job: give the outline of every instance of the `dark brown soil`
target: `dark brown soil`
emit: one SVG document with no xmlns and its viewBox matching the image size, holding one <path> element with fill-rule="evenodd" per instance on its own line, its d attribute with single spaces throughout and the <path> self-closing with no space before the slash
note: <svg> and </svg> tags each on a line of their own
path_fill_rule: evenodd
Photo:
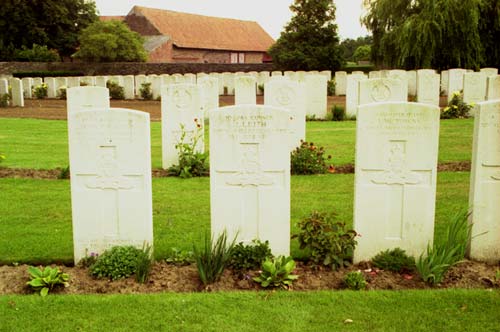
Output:
<svg viewBox="0 0 500 332">
<path fill-rule="evenodd" d="M 205 288 L 201 283 L 194 264 L 186 266 L 178 266 L 157 261 L 153 266 L 149 281 L 144 284 L 137 283 L 133 277 L 115 281 L 104 279 L 96 279 L 90 276 L 87 269 L 78 267 L 70 267 L 60 266 L 61 270 L 70 275 L 70 287 L 53 290 L 57 293 L 70 294 L 112 293 L 139 293 L 217 291 L 256 290 L 261 289 L 258 283 L 252 281 L 252 277 L 257 276 L 260 272 L 252 271 L 245 275 L 241 276 L 227 269 L 219 281 Z M 299 291 L 322 290 L 339 290 L 344 288 L 342 280 L 348 272 L 359 270 L 363 273 L 368 282 L 368 289 L 387 290 L 421 289 L 440 288 L 500 288 L 500 281 L 494 278 L 500 267 L 471 261 L 464 261 L 451 268 L 443 282 L 436 286 L 432 287 L 422 281 L 417 274 L 400 274 L 371 268 L 369 263 L 362 263 L 351 268 L 338 271 L 322 270 L 314 270 L 299 262 L 294 272 L 299 278 L 290 289 Z M 0 295 L 9 294 L 28 294 L 33 292 L 25 285 L 29 279 L 26 265 L 18 266 L 0 266 Z"/>
</svg>

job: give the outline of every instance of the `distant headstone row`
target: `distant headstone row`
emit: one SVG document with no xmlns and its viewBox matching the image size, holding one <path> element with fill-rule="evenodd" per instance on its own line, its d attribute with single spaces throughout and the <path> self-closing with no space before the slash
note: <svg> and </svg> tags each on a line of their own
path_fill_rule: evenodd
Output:
<svg viewBox="0 0 500 332">
<path fill-rule="evenodd" d="M 439 131 L 439 110 L 438 106 L 402 101 L 376 101 L 389 90 L 404 94 L 392 85 L 393 81 L 382 81 L 378 78 L 368 82 L 368 103 L 358 106 L 357 117 L 354 199 L 354 228 L 360 235 L 354 258 L 356 262 L 369 259 L 382 250 L 399 247 L 414 255 L 420 255 L 433 240 Z M 304 113 L 295 113 L 304 99 L 299 83 L 282 78 L 269 81 L 265 88 L 266 105 L 244 104 L 209 110 L 210 140 L 211 232 L 216 236 L 225 229 L 231 237 L 237 235 L 238 241 L 269 240 L 273 254 L 290 254 L 290 149 L 299 137 Z M 110 246 L 118 244 L 144 245 L 153 243 L 151 184 L 150 130 L 148 114 L 136 111 L 109 108 L 109 99 L 103 87 L 85 87 L 68 90 L 68 122 L 75 263 L 90 253 L 99 253 Z M 473 234 L 470 245 L 470 253 L 473 258 L 497 262 L 500 258 L 500 140 L 500 100 L 476 104 L 476 111 L 470 197 Z M 171 146 L 186 132 L 191 139 L 198 130 L 203 130 L 199 105 L 201 98 L 195 84 L 164 86 L 162 108 L 164 139 L 162 144 Z M 164 166 L 176 162 L 168 159 Z M 360 84 L 362 97 L 365 84 Z"/>
</svg>

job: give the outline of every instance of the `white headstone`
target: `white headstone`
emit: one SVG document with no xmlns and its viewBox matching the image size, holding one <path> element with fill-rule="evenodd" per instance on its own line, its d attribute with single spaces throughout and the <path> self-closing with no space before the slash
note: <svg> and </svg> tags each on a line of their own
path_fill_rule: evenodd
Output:
<svg viewBox="0 0 500 332">
<path fill-rule="evenodd" d="M 179 163 L 179 150 L 175 147 L 180 141 L 183 135 L 185 135 L 183 143 L 191 144 L 196 139 L 196 151 L 200 152 L 204 152 L 204 130 L 203 115 L 200 105 L 199 88 L 194 84 L 173 84 L 162 87 L 161 107 L 162 117 L 162 165 L 164 169 L 168 168 Z"/>
<path fill-rule="evenodd" d="M 209 74 L 210 77 L 213 78 L 217 79 L 218 83 L 218 92 L 219 96 L 224 94 L 224 83 L 223 78 L 221 74 L 216 72 L 214 72 Z M 208 114 L 207 115 L 208 117 Z"/>
<path fill-rule="evenodd" d="M 279 107 L 286 109 L 290 112 L 291 122 L 291 149 L 294 149 L 299 146 L 301 140 L 305 140 L 306 134 L 306 101 L 304 84 L 289 80 L 290 79 L 284 79 L 280 80 L 272 80 L 265 84 L 264 105 Z"/>
<path fill-rule="evenodd" d="M 357 109 L 359 97 L 359 81 L 367 79 L 366 75 L 362 74 L 352 74 L 347 76 L 346 99 L 346 109 L 345 109 L 347 117 L 351 117 L 356 116 Z"/>
<path fill-rule="evenodd" d="M 0 96 L 7 94 L 8 94 L 8 88 L 9 84 L 7 79 L 1 78 L 0 79 Z"/>
<path fill-rule="evenodd" d="M 433 242 L 435 206 L 440 108 L 428 105 L 412 103 L 394 103 L 361 104 L 358 108 L 356 134 L 354 228 L 360 235 L 354 255 L 354 262 L 368 260 L 381 251 L 400 247 L 412 256 L 418 257 Z"/>
<path fill-rule="evenodd" d="M 70 113 L 83 110 L 104 109 L 110 109 L 110 102 L 109 91 L 107 88 L 91 86 L 84 86 L 80 87 L 69 88 L 66 90 L 67 96 L 67 112 Z"/>
<path fill-rule="evenodd" d="M 481 68 L 480 71 L 483 74 L 487 77 L 492 76 L 497 76 L 498 74 L 498 68 Z"/>
<path fill-rule="evenodd" d="M 32 97 L 33 79 L 28 77 L 22 78 L 22 81 L 23 88 L 24 98 L 31 99 Z"/>
<path fill-rule="evenodd" d="M 179 84 L 186 83 L 184 75 L 180 74 L 181 73 L 176 73 L 172 75 L 171 76 L 173 85 L 174 84 Z"/>
<path fill-rule="evenodd" d="M 478 103 L 475 108 L 475 121 L 473 141 L 473 155 L 472 159 L 469 204 L 471 209 L 472 237 L 470 245 L 470 257 L 475 260 L 486 261 L 490 263 L 497 263 L 500 259 L 500 163 L 500 100 Z"/>
<path fill-rule="evenodd" d="M 101 253 L 107 248 L 117 245 L 132 245 L 142 249 L 144 244 L 153 245 L 152 200 L 150 138 L 150 122 L 148 113 L 123 109 L 110 109 L 106 111 L 98 110 L 85 110 L 70 112 L 68 124 L 71 179 L 71 191 L 74 257 L 75 264 L 93 253 Z"/>
<path fill-rule="evenodd" d="M 80 86 L 80 77 L 76 77 L 72 76 L 74 77 L 67 77 L 67 88 L 78 87 Z"/>
<path fill-rule="evenodd" d="M 406 72 L 407 76 L 408 84 L 408 95 L 412 96 L 416 96 L 417 84 L 417 74 L 415 70 L 411 70 Z"/>
<path fill-rule="evenodd" d="M 15 106 L 24 107 L 24 102 L 23 87 L 22 82 L 20 79 L 16 78 L 12 78 L 9 80 L 9 84 L 11 87 L 12 97 L 11 102 L 11 106 Z"/>
<path fill-rule="evenodd" d="M 448 94 L 452 94 L 448 91 L 449 75 L 449 71 L 447 70 L 445 70 L 441 72 L 440 91 L 440 96 L 442 91 L 442 94 L 447 96 Z"/>
<path fill-rule="evenodd" d="M 56 79 L 52 77 L 45 77 L 44 80 L 44 82 L 47 86 L 47 97 L 50 98 L 56 98 L 57 94 L 56 85 Z"/>
<path fill-rule="evenodd" d="M 481 73 L 477 72 L 473 72 L 471 73 L 465 73 L 463 77 L 463 101 L 470 104 L 473 103 L 477 103 L 485 100 L 486 96 L 487 82 L 487 77 Z"/>
<path fill-rule="evenodd" d="M 289 255 L 290 245 L 290 175 L 289 112 L 283 109 L 259 105 L 240 105 L 221 108 L 210 112 L 210 176 L 211 198 L 211 226 L 212 234 L 217 235 L 226 230 L 230 240 L 237 234 L 237 242 L 242 241 L 249 244 L 253 239 L 269 240 L 271 250 L 274 255 Z"/>
<path fill-rule="evenodd" d="M 417 70 L 417 102 L 431 105 L 435 106 L 439 106 L 440 98 L 440 75 L 436 74 L 434 70 Z"/>
<path fill-rule="evenodd" d="M 382 78 L 382 75 L 380 71 L 370 71 L 368 74 L 368 78 L 370 79 L 375 78 Z"/>
<path fill-rule="evenodd" d="M 335 95 L 338 96 L 345 95 L 346 93 L 347 79 L 347 72 L 343 71 L 338 71 L 336 72 L 335 73 Z"/>
<path fill-rule="evenodd" d="M 234 95 L 235 83 L 235 74 L 230 72 L 224 72 L 223 74 L 222 72 L 222 77 L 224 85 L 224 90 L 226 95 Z"/>
<path fill-rule="evenodd" d="M 142 74 L 140 75 L 135 75 L 135 95 L 140 96 L 141 96 L 140 91 L 141 87 L 142 89 L 142 84 L 147 83 L 147 76 Z"/>
<path fill-rule="evenodd" d="M 188 73 L 184 74 L 184 82 L 187 83 L 192 84 L 196 84 L 196 75 L 192 73 Z"/>
<path fill-rule="evenodd" d="M 306 76 L 305 80 L 306 100 L 306 115 L 313 116 L 317 119 L 322 119 L 326 118 L 327 112 L 327 80 L 325 76 L 318 74 L 310 74 Z"/>
<path fill-rule="evenodd" d="M 95 85 L 101 87 L 106 87 L 107 77 L 105 76 L 96 76 L 95 79 Z"/>
<path fill-rule="evenodd" d="M 328 79 L 326 80 L 329 81 L 332 79 L 332 74 L 330 70 L 322 70 L 324 71 L 320 71 L 319 74 L 324 76 Z"/>
<path fill-rule="evenodd" d="M 285 71 L 283 74 L 284 77 L 288 79 L 294 81 L 292 80 L 296 80 L 296 72 L 294 71 Z"/>
<path fill-rule="evenodd" d="M 487 82 L 487 100 L 493 100 L 500 99 L 500 75 L 495 75 L 497 76 L 492 76 L 488 77 Z"/>
<path fill-rule="evenodd" d="M 267 71 L 263 71 L 258 73 L 257 82 L 258 90 L 257 88 L 257 93 L 258 95 L 262 95 L 264 90 L 258 87 L 262 87 L 263 88 L 266 82 L 267 83 L 270 79 L 270 73 Z"/>
<path fill-rule="evenodd" d="M 34 88 L 43 84 L 43 79 L 40 77 L 35 77 L 34 79 L 33 77 L 32 84 L 32 88 Z"/>
<path fill-rule="evenodd" d="M 197 83 L 200 89 L 200 95 L 201 107 L 203 111 L 205 117 L 208 117 L 208 110 L 215 109 L 219 107 L 219 98 L 218 89 L 219 87 L 218 78 L 207 75 L 205 76 L 201 76 L 197 79 Z"/>
<path fill-rule="evenodd" d="M 404 70 L 397 69 L 395 70 L 389 70 L 387 73 L 387 78 L 398 79 L 402 81 L 404 83 L 402 84 L 408 85 L 408 76 L 406 71 Z"/>
<path fill-rule="evenodd" d="M 134 85 L 135 81 L 135 77 L 132 75 L 125 75 L 127 76 L 123 76 L 123 80 L 124 94 L 125 99 L 130 99 L 128 100 L 135 99 L 135 87 Z"/>
<path fill-rule="evenodd" d="M 235 77 L 234 85 L 235 83 L 235 105 L 248 104 L 256 104 L 256 80 L 253 76 L 247 75 L 239 75 Z"/>
<path fill-rule="evenodd" d="M 56 91 L 56 95 L 57 97 L 57 92 L 62 88 L 67 88 L 68 84 L 68 82 L 67 77 L 56 77 L 55 84 Z"/>
<path fill-rule="evenodd" d="M 160 75 L 161 81 L 161 86 L 165 85 L 169 85 L 172 84 L 172 77 L 170 75 L 166 74 L 162 74 Z"/>
<path fill-rule="evenodd" d="M 297 71 L 296 74 L 296 80 L 300 83 L 305 83 L 305 79 L 307 75 L 307 72 L 305 71 Z"/>
<path fill-rule="evenodd" d="M 397 79 L 385 78 L 379 78 L 377 79 L 368 79 L 359 81 L 359 88 L 358 105 L 361 105 L 371 103 L 398 101 L 403 102 L 407 101 L 407 85 Z"/>
<path fill-rule="evenodd" d="M 151 84 L 151 90 L 153 97 L 154 100 L 160 98 L 162 91 L 162 77 L 161 77 L 157 75 L 148 75 L 148 82 L 152 83 Z"/>
<path fill-rule="evenodd" d="M 463 89 L 463 81 L 464 75 L 467 71 L 464 69 L 450 69 L 448 72 L 448 85 L 447 89 L 448 95 L 448 102 L 452 99 L 453 95 L 453 93 L 462 91 Z"/>
<path fill-rule="evenodd" d="M 274 76 L 283 76 L 283 75 L 282 71 L 272 71 L 271 74 L 272 78 Z"/>
<path fill-rule="evenodd" d="M 112 76 L 108 76 L 107 79 L 108 82 L 112 82 L 122 87 L 124 86 L 123 77 L 124 76 L 118 75 L 114 75 Z"/>
</svg>

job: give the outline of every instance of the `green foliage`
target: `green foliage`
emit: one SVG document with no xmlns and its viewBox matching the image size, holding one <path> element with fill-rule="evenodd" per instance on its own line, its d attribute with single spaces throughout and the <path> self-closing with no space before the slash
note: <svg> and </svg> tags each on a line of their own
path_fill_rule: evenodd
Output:
<svg viewBox="0 0 500 332">
<path fill-rule="evenodd" d="M 194 262 L 194 255 L 193 251 L 189 251 L 181 250 L 177 248 L 173 247 L 174 248 L 171 248 L 167 256 L 166 261 L 168 263 L 176 265 L 188 265 L 193 262 Z"/>
<path fill-rule="evenodd" d="M 70 166 L 68 166 L 66 167 L 61 169 L 61 170 L 58 176 L 58 179 L 69 179 L 70 177 Z"/>
<path fill-rule="evenodd" d="M 4 162 L 2 161 L 6 159 L 6 157 L 1 151 L 0 153 L 0 163 Z"/>
<path fill-rule="evenodd" d="M 194 256 L 200 279 L 204 285 L 207 285 L 215 282 L 220 279 L 231 258 L 231 253 L 235 245 L 235 239 L 233 239 L 231 243 L 228 243 L 227 238 L 227 233 L 224 231 L 217 239 L 214 243 L 211 241 L 209 236 L 205 235 L 204 247 L 200 249 L 193 245 Z"/>
<path fill-rule="evenodd" d="M 348 38 L 344 40 L 340 43 L 340 47 L 344 61 L 349 61 L 354 62 L 354 53 L 358 47 L 365 45 L 371 45 L 374 39 L 370 36 L 366 36 L 364 37 L 358 37 L 356 40 Z"/>
<path fill-rule="evenodd" d="M 64 273 L 57 268 L 52 268 L 48 266 L 44 269 L 31 266 L 27 269 L 30 275 L 30 279 L 27 283 L 34 291 L 39 291 L 41 296 L 46 296 L 50 290 L 52 290 L 55 286 L 60 285 L 67 287 L 69 286 L 68 281 L 70 276 L 66 273 Z"/>
<path fill-rule="evenodd" d="M 482 2 L 480 10 L 479 31 L 480 36 L 483 49 L 483 56 L 482 67 L 493 67 L 500 68 L 500 49 L 498 46 L 498 42 L 500 39 L 500 0 L 488 0 Z"/>
<path fill-rule="evenodd" d="M 301 140 L 301 145 L 294 150 L 291 154 L 291 174 L 301 174 L 305 175 L 312 174 L 321 174 L 326 173 L 329 168 L 325 161 L 331 159 L 330 155 L 325 158 L 324 154 L 325 152 L 323 147 L 317 148 L 312 141 L 310 143 Z"/>
<path fill-rule="evenodd" d="M 273 62 L 278 69 L 287 70 L 338 70 L 342 64 L 342 57 L 339 45 L 339 39 L 337 33 L 337 26 L 335 23 L 335 12 L 336 8 L 333 2 L 328 0 L 295 0 L 290 9 L 294 14 L 277 41 L 268 51 L 273 58 Z"/>
<path fill-rule="evenodd" d="M 262 266 L 262 271 L 260 275 L 252 279 L 259 284 L 264 288 L 271 287 L 277 287 L 287 289 L 291 286 L 294 280 L 298 279 L 299 276 L 292 273 L 295 268 L 295 261 L 290 257 L 280 256 L 273 259 L 266 259 Z"/>
<path fill-rule="evenodd" d="M 153 94 L 151 88 L 151 83 L 142 83 L 139 91 L 140 93 L 141 98 L 145 100 L 152 100 L 153 98 Z"/>
<path fill-rule="evenodd" d="M 81 30 L 85 28 L 92 22 L 98 19 L 94 2 L 82 0 L 55 0 L 33 1 L 3 0 L 0 7 L 0 61 L 13 61 L 18 49 L 22 51 L 23 47 L 31 47 L 35 44 L 50 50 L 57 50 L 58 54 L 64 57 L 73 54 L 78 46 L 78 36 Z M 36 53 L 40 51 L 35 49 Z"/>
<path fill-rule="evenodd" d="M 463 101 L 463 92 L 453 92 L 452 98 L 446 107 L 442 110 L 441 114 L 441 118 L 444 119 L 467 118 L 471 116 L 469 113 L 473 106 L 468 104 Z"/>
<path fill-rule="evenodd" d="M 265 85 L 263 84 L 259 84 L 258 83 L 257 88 L 260 94 L 264 94 Z"/>
<path fill-rule="evenodd" d="M 136 281 L 139 283 L 144 283 L 148 281 L 153 262 L 153 256 L 152 247 L 149 245 L 144 245 L 142 249 L 139 253 L 137 259 L 135 274 Z"/>
<path fill-rule="evenodd" d="M 106 86 L 109 90 L 109 94 L 111 99 L 121 100 L 125 99 L 125 97 L 124 88 L 117 83 L 113 81 L 107 81 L 106 84 Z"/>
<path fill-rule="evenodd" d="M 42 83 L 41 85 L 36 86 L 33 88 L 33 92 L 36 98 L 39 99 L 43 99 L 47 97 L 48 93 L 48 87 L 46 83 Z"/>
<path fill-rule="evenodd" d="M 231 259 L 229 265 L 232 269 L 241 273 L 246 271 L 255 269 L 259 268 L 264 261 L 273 256 L 269 247 L 269 241 L 262 242 L 258 240 L 253 240 L 251 244 L 246 245 L 242 242 L 235 245 L 231 253 Z"/>
<path fill-rule="evenodd" d="M 187 178 L 205 176 L 209 174 L 208 153 L 204 152 L 198 152 L 199 141 L 203 138 L 203 127 L 201 121 L 202 120 L 194 119 L 195 125 L 195 129 L 191 138 L 187 138 L 187 132 L 184 125 L 181 125 L 181 135 L 179 141 L 175 147 L 179 153 L 179 164 L 171 166 L 168 170 L 169 174 L 183 178 Z"/>
<path fill-rule="evenodd" d="M 47 46 L 42 46 L 35 44 L 33 44 L 31 49 L 26 48 L 23 44 L 22 49 L 16 51 L 14 57 L 14 61 L 31 62 L 52 62 L 61 60 L 56 50 L 49 50 Z"/>
<path fill-rule="evenodd" d="M 344 121 L 346 117 L 346 115 L 344 107 L 337 105 L 333 105 L 331 111 L 332 117 L 332 121 Z"/>
<path fill-rule="evenodd" d="M 141 250 L 131 246 L 115 246 L 103 252 L 98 258 L 95 263 L 90 268 L 90 274 L 98 278 L 110 278 L 111 280 L 115 280 L 128 277 L 135 273 L 136 271 L 138 259 L 142 252 Z"/>
<path fill-rule="evenodd" d="M 354 71 L 361 71 L 367 74 L 368 73 L 371 71 L 375 70 L 375 66 L 373 65 L 346 65 L 346 66 L 342 68 L 342 70 L 348 72 L 346 73 L 351 73 Z"/>
<path fill-rule="evenodd" d="M 66 95 L 67 87 L 65 86 L 60 87 L 57 91 L 57 96 L 59 99 L 66 100 Z"/>
<path fill-rule="evenodd" d="M 0 94 L 0 107 L 4 108 L 9 106 L 10 96 L 10 94 L 8 93 L 4 94 Z"/>
<path fill-rule="evenodd" d="M 14 72 L 12 76 L 18 78 L 33 77 L 68 77 L 85 76 L 85 72 L 75 71 L 28 71 L 22 72 Z"/>
<path fill-rule="evenodd" d="M 355 239 L 357 233 L 353 230 L 345 230 L 345 223 L 335 221 L 334 215 L 328 215 L 315 211 L 308 217 L 302 220 L 297 224 L 300 230 L 298 234 L 294 234 L 291 238 L 297 238 L 301 249 L 307 249 L 309 253 L 311 263 L 315 266 L 325 266 L 334 269 L 349 266 L 352 260 L 354 249 L 357 243 Z"/>
<path fill-rule="evenodd" d="M 375 267 L 385 270 L 392 271 L 400 273 L 409 272 L 413 271 L 415 267 L 415 259 L 412 257 L 407 255 L 405 251 L 400 248 L 396 248 L 391 250 L 389 249 L 381 252 L 372 258 L 372 262 Z"/>
<path fill-rule="evenodd" d="M 334 96 L 335 94 L 335 89 L 336 85 L 334 80 L 333 79 L 327 82 L 327 95 L 330 96 Z"/>
<path fill-rule="evenodd" d="M 352 271 L 345 275 L 344 280 L 343 278 L 343 283 L 345 287 L 351 290 L 362 290 L 366 289 L 367 283 L 365 278 L 362 272 L 358 271 Z"/>
<path fill-rule="evenodd" d="M 89 255 L 87 255 L 83 258 L 77 263 L 77 267 L 78 266 L 82 268 L 88 268 L 95 264 L 99 255 L 96 253 L 93 252 Z"/>
<path fill-rule="evenodd" d="M 97 21 L 84 30 L 79 37 L 80 45 L 80 49 L 72 56 L 78 59 L 91 62 L 143 62 L 147 60 L 147 54 L 143 46 L 143 37 L 137 33 L 130 30 L 124 22 L 113 20 L 111 21 Z"/>
<path fill-rule="evenodd" d="M 371 46 L 369 45 L 361 45 L 363 46 L 359 46 L 355 51 L 353 55 L 353 59 L 358 62 L 359 61 L 369 61 L 371 57 Z"/>
<path fill-rule="evenodd" d="M 416 262 L 416 267 L 422 279 L 426 282 L 434 285 L 440 283 L 443 279 L 445 274 L 451 266 L 464 259 L 466 253 L 468 241 L 470 239 L 472 226 L 468 221 L 469 213 L 465 212 L 458 212 L 452 219 L 447 228 L 444 240 L 434 244 L 434 246 L 428 246 L 425 255 L 422 253 Z"/>
</svg>

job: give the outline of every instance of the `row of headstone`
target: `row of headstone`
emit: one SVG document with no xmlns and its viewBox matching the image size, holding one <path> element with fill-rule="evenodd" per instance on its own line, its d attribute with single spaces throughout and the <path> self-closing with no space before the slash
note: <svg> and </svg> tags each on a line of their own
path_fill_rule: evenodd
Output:
<svg viewBox="0 0 500 332">
<path fill-rule="evenodd" d="M 439 131 L 439 108 L 431 105 L 402 102 L 384 102 L 359 105 L 357 115 L 354 228 L 360 235 L 354 255 L 355 262 L 369 259 L 380 251 L 399 247 L 417 257 L 433 242 Z M 150 137 L 148 113 L 108 108 L 106 93 L 93 94 L 95 90 L 68 89 L 68 122 L 70 165 L 72 170 L 71 185 L 75 262 L 87 255 L 100 252 L 110 246 L 120 244 L 143 245 L 153 243 L 152 222 Z M 291 110 L 274 106 L 245 104 L 210 110 L 210 141 L 211 231 L 216 236 L 226 229 L 230 238 L 237 235 L 237 241 L 268 240 L 274 254 L 289 254 L 290 240 L 290 138 L 293 119 Z M 495 262 L 500 258 L 500 207 L 500 100 L 476 104 L 470 198 L 472 213 L 473 236 L 470 245 L 470 256 L 476 259 Z M 199 90 L 192 84 L 166 87 L 171 109 L 186 103 L 186 95 L 195 96 Z M 271 92 L 281 80 L 270 82 Z M 289 85 L 297 82 L 283 80 Z"/>
</svg>

